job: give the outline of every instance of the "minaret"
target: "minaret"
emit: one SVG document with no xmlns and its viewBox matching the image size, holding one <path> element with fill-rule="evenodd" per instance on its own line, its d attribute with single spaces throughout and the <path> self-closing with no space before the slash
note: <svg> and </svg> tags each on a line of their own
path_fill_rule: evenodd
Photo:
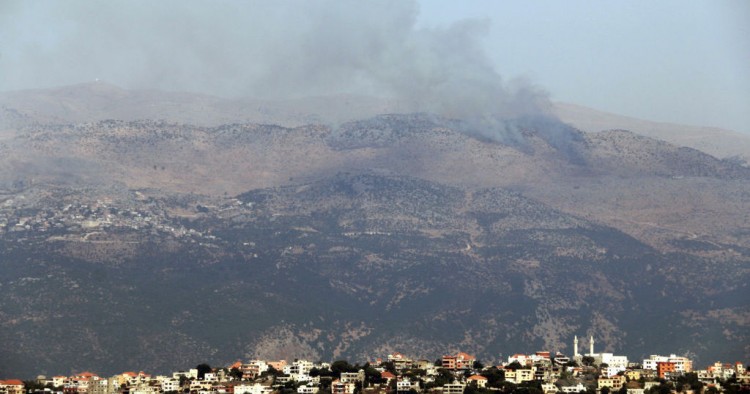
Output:
<svg viewBox="0 0 750 394">
<path fill-rule="evenodd" d="M 594 353 L 594 339 L 593 335 L 591 335 L 590 340 L 590 353 L 589 355 L 593 357 Z"/>
<path fill-rule="evenodd" d="M 577 336 L 574 336 L 574 357 L 577 357 L 578 355 L 578 341 Z"/>
</svg>

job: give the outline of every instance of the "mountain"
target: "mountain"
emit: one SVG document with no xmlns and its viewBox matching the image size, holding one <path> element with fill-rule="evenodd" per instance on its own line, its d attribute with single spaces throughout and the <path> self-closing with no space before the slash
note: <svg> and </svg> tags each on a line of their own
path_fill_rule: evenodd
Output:
<svg viewBox="0 0 750 394">
<path fill-rule="evenodd" d="M 720 158 L 736 157 L 745 161 L 750 161 L 750 135 L 747 134 L 750 130 L 740 130 L 744 133 L 713 127 L 700 127 L 644 120 L 600 111 L 574 104 L 559 102 L 554 104 L 553 111 L 563 122 L 570 124 L 581 130 L 588 132 L 595 132 L 616 129 L 625 129 L 641 135 L 665 141 L 678 146 L 690 147 L 710 154 Z"/>
<path fill-rule="evenodd" d="M 749 357 L 750 307 L 747 302 L 750 254 L 750 168 L 740 163 L 624 130 L 587 133 L 549 118 L 510 119 L 501 129 L 508 132 L 492 139 L 459 121 L 428 114 L 387 114 L 355 119 L 333 126 L 317 124 L 287 125 L 134 119 L 72 121 L 45 117 L 6 100 L 6 133 L 0 144 L 0 344 L 8 352 L 0 356 L 0 375 L 26 376 L 90 369 L 108 374 L 134 368 L 162 372 L 204 362 L 217 366 L 239 358 L 268 357 L 364 360 L 396 350 L 422 358 L 460 349 L 496 361 L 511 352 L 546 350 L 569 352 L 573 335 L 597 337 L 597 349 L 625 353 L 635 360 L 654 353 L 687 353 L 699 363 Z M 221 119 L 222 111 L 207 108 L 194 118 Z M 60 95 L 59 91 L 23 92 L 27 96 Z M 165 93 L 125 91 L 125 97 Z M 91 99 L 90 108 L 100 108 L 106 100 Z M 103 86 L 107 98 L 121 90 Z"/>
</svg>

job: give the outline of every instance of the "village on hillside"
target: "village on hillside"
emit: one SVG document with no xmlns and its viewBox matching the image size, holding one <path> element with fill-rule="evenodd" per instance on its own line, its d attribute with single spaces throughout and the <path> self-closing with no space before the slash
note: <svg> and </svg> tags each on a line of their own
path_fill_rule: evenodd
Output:
<svg viewBox="0 0 750 394">
<path fill-rule="evenodd" d="M 730 364 L 717 362 L 704 369 L 694 369 L 689 357 L 653 355 L 641 362 L 630 362 L 627 357 L 608 353 L 595 353 L 592 336 L 588 354 L 579 354 L 578 339 L 574 340 L 574 354 L 572 358 L 562 354 L 540 351 L 533 354 L 514 354 L 499 365 L 485 365 L 472 355 L 463 352 L 453 355 L 445 355 L 434 361 L 410 358 L 397 352 L 361 365 L 342 360 L 329 363 L 304 360 L 261 360 L 241 361 L 219 368 L 204 364 L 167 375 L 154 376 L 144 372 L 125 372 L 107 378 L 91 372 L 82 372 L 69 376 L 38 376 L 36 380 L 24 381 L 16 379 L 0 380 L 0 394 L 212 394 L 415 394 L 419 393 L 456 394 L 522 393 L 527 394 L 581 393 L 594 394 L 659 394 L 682 393 L 687 394 L 750 393 L 750 374 L 741 362 Z"/>
</svg>

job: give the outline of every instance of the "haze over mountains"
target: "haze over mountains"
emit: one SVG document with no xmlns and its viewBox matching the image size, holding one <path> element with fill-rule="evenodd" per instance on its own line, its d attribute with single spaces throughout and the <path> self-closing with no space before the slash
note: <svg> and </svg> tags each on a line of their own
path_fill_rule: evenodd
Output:
<svg viewBox="0 0 750 394">
<path fill-rule="evenodd" d="M 750 306 L 747 300 L 750 266 L 750 153 L 745 135 L 716 130 L 712 141 L 696 138 L 703 130 L 632 120 L 559 103 L 553 108 L 563 123 L 546 112 L 473 122 L 457 117 L 420 112 L 407 101 L 341 96 L 278 101 L 218 98 L 200 94 L 129 90 L 99 82 L 51 89 L 0 93 L 0 265 L 0 347 L 11 350 L 0 357 L 0 373 L 25 376 L 87 369 L 96 364 L 110 373 L 136 367 L 162 370 L 206 361 L 213 365 L 244 357 L 370 358 L 394 350 L 422 357 L 461 348 L 489 361 L 513 351 L 545 349 L 570 353 L 572 335 L 596 335 L 598 346 L 637 358 L 652 353 L 689 353 L 701 362 L 750 357 Z"/>
</svg>

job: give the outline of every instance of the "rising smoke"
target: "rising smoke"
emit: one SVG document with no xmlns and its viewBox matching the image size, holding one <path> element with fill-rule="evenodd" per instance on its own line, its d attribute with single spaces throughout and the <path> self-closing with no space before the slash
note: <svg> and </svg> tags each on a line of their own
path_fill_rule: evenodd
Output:
<svg viewBox="0 0 750 394">
<path fill-rule="evenodd" d="M 365 94 L 396 100 L 408 111 L 435 113 L 447 117 L 467 120 L 467 128 L 489 137 L 512 139 L 517 137 L 516 128 L 508 126 L 508 119 L 549 117 L 547 94 L 524 80 L 504 81 L 482 49 L 481 39 L 489 28 L 488 21 L 464 20 L 446 27 L 416 28 L 418 5 L 415 1 L 395 0 L 365 2 L 345 1 L 176 1 L 65 1 L 4 2 L 0 7 L 0 90 L 54 86 L 101 79 L 127 88 L 196 91 L 228 97 L 247 97 L 281 99 L 339 94 Z"/>
</svg>

